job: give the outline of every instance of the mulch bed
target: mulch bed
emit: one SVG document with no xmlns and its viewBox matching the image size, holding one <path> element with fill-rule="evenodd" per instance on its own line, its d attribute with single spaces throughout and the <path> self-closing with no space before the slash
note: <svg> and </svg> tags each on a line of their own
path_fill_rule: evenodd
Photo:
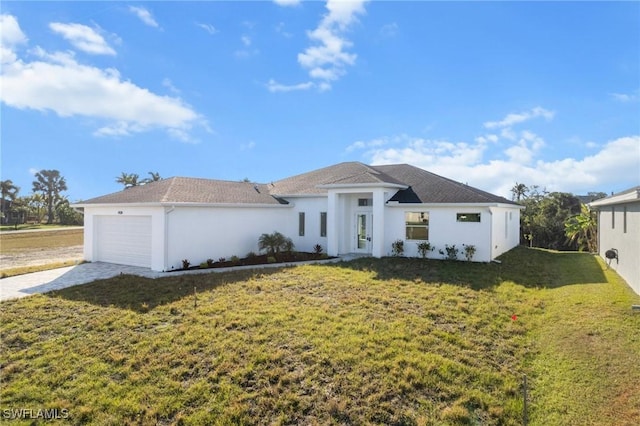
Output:
<svg viewBox="0 0 640 426">
<path fill-rule="evenodd" d="M 230 267 L 241 266 L 260 265 L 278 263 L 283 263 L 300 262 L 312 260 L 330 259 L 334 257 L 327 256 L 324 252 L 320 254 L 305 252 L 291 252 L 287 253 L 278 253 L 275 257 L 264 254 L 244 258 L 235 260 L 220 259 L 214 262 L 210 262 L 206 265 L 191 265 L 187 268 L 174 269 L 171 271 L 180 271 L 202 269 L 212 269 Z"/>
</svg>

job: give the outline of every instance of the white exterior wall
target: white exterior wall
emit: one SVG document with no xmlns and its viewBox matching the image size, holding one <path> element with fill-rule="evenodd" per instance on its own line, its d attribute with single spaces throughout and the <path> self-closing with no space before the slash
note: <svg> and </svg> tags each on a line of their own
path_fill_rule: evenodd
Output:
<svg viewBox="0 0 640 426">
<path fill-rule="evenodd" d="M 605 206 L 599 207 L 599 254 L 606 262 L 605 252 L 613 248 L 618 250 L 619 261 L 612 260 L 610 266 L 619 273 L 636 293 L 640 295 L 640 202 L 621 204 L 613 206 Z M 624 209 L 626 205 L 627 227 L 625 234 L 624 230 Z M 612 207 L 614 207 L 615 221 L 615 227 L 612 226 Z"/>
<path fill-rule="evenodd" d="M 385 254 L 391 254 L 391 242 L 400 239 L 404 241 L 405 256 L 412 257 L 420 257 L 416 245 L 423 241 L 415 240 L 406 240 L 405 219 L 405 212 L 429 212 L 429 241 L 435 249 L 428 254 L 427 258 L 438 259 L 444 258 L 439 252 L 440 248 L 444 251 L 445 245 L 455 245 L 459 250 L 458 259 L 465 260 L 463 244 L 476 246 L 476 251 L 473 257 L 473 261 L 487 262 L 491 260 L 490 240 L 491 236 L 491 218 L 488 207 L 430 207 L 422 205 L 413 207 L 405 205 L 389 206 L 387 216 L 386 239 Z M 481 222 L 457 222 L 456 213 L 481 213 Z"/>
<path fill-rule="evenodd" d="M 258 240 L 261 234 L 277 231 L 295 240 L 298 230 L 297 214 L 289 207 L 258 207 L 254 206 L 240 207 L 187 207 L 179 206 L 167 213 L 167 239 L 168 243 L 165 270 L 182 267 L 182 259 L 188 259 L 192 265 L 196 265 L 210 258 L 216 260 L 223 257 L 228 259 L 233 256 L 244 257 L 250 250 L 258 254 Z"/>
<path fill-rule="evenodd" d="M 293 228 L 292 234 L 288 235 L 293 241 L 295 245 L 295 249 L 299 251 L 312 252 L 316 244 L 320 244 L 323 248 L 323 252 L 327 253 L 327 237 L 320 237 L 320 222 L 321 224 L 320 212 L 326 212 L 329 216 L 327 197 L 301 197 L 299 198 L 290 198 L 286 199 L 293 204 L 290 215 L 291 215 L 287 222 L 292 222 Z M 299 236 L 299 213 L 305 212 L 305 231 L 304 236 Z M 328 222 L 328 215 L 327 218 L 327 234 L 329 233 Z"/>
<path fill-rule="evenodd" d="M 492 219 L 492 235 L 491 260 L 519 245 L 520 235 L 520 209 L 511 207 L 491 207 Z"/>
<path fill-rule="evenodd" d="M 459 250 L 458 259 L 465 260 L 463 244 L 476 246 L 476 251 L 473 257 L 473 261 L 488 262 L 503 253 L 519 245 L 519 218 L 520 210 L 516 208 L 458 206 L 430 206 L 426 205 L 412 206 L 404 204 L 397 204 L 388 206 L 386 217 L 387 221 L 385 229 L 385 255 L 391 254 L 391 243 L 399 239 L 404 241 L 404 248 L 405 256 L 412 257 L 419 257 L 417 245 L 421 240 L 406 240 L 405 223 L 405 212 L 429 212 L 429 241 L 435 249 L 428 254 L 428 258 L 439 259 L 443 257 L 438 250 L 444 250 L 445 245 L 455 245 Z M 457 222 L 457 213 L 480 213 L 481 222 Z M 505 211 L 507 215 L 507 226 L 505 229 Z"/>
<path fill-rule="evenodd" d="M 164 270 L 165 250 L 165 217 L 164 208 L 159 206 L 155 207 L 143 207 L 122 205 L 120 206 L 85 207 L 84 218 L 84 259 L 88 261 L 96 261 L 97 259 L 96 216 L 118 216 L 122 217 L 129 216 L 150 216 L 152 225 L 152 236 L 151 269 L 159 271 Z"/>
</svg>

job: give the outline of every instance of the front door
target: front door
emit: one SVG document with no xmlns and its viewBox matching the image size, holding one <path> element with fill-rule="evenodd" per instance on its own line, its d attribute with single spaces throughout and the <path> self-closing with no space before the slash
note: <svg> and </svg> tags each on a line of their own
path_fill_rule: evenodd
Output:
<svg viewBox="0 0 640 426">
<path fill-rule="evenodd" d="M 362 253 L 371 253 L 371 247 L 372 235 L 371 231 L 372 227 L 372 213 L 357 213 L 356 215 L 355 244 L 355 251 Z"/>
</svg>

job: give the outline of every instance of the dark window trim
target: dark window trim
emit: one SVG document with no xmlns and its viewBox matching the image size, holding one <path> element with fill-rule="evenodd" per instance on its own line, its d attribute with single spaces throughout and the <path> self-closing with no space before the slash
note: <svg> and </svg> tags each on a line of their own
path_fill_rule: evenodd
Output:
<svg viewBox="0 0 640 426">
<path fill-rule="evenodd" d="M 299 212 L 299 236 L 304 236 L 305 234 L 305 213 L 303 212 Z"/>
</svg>

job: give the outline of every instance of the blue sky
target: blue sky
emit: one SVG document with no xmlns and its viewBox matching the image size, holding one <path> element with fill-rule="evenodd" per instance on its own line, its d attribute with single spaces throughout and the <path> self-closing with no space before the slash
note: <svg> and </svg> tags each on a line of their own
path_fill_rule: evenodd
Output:
<svg viewBox="0 0 640 426">
<path fill-rule="evenodd" d="M 122 189 L 114 180 L 123 172 L 145 175 L 151 170 L 165 177 L 186 176 L 267 182 L 344 161 L 359 161 L 370 164 L 408 163 L 506 197 L 515 182 L 579 194 L 591 191 L 617 192 L 640 184 L 640 2 L 426 2 L 354 1 L 302 2 L 282 0 L 254 2 L 3 2 L 1 14 L 1 175 L 21 187 L 21 196 L 30 194 L 34 171 L 57 168 L 67 180 L 69 200 L 78 201 Z"/>
</svg>

